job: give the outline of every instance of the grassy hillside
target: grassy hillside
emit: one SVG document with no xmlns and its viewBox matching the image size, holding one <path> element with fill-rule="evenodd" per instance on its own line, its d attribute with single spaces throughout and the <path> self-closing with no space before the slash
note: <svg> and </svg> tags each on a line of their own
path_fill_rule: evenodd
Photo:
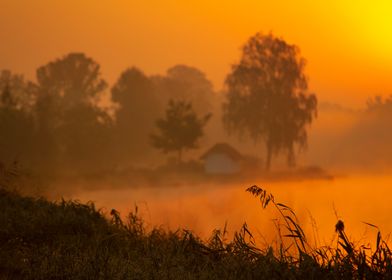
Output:
<svg viewBox="0 0 392 280">
<path fill-rule="evenodd" d="M 23 197 L 17 193 L 0 189 L 0 279 L 7 279 L 365 279 L 392 279 L 391 252 L 381 239 L 376 252 L 367 255 L 364 248 L 356 248 L 345 238 L 344 229 L 339 227 L 340 245 L 336 248 L 309 248 L 298 227 L 296 232 L 295 222 L 287 225 L 292 231 L 291 238 L 297 253 L 282 247 L 279 252 L 270 248 L 258 249 L 253 246 L 251 233 L 244 227 L 235 235 L 233 241 L 223 241 L 223 232 L 217 230 L 207 242 L 203 242 L 187 230 L 168 232 L 157 228 L 147 233 L 143 225 L 143 221 L 136 215 L 131 213 L 126 221 L 120 219 L 118 212 L 112 209 L 110 221 L 91 204 L 82 204 L 72 201 L 51 202 L 41 198 Z M 269 202 L 284 212 L 290 210 L 274 202 L 273 197 L 259 189 L 249 190 L 259 198 L 265 207 Z"/>
</svg>

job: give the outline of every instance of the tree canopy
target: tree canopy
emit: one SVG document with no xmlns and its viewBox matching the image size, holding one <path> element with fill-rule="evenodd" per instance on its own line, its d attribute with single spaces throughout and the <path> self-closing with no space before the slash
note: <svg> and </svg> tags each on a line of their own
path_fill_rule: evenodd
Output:
<svg viewBox="0 0 392 280">
<path fill-rule="evenodd" d="M 81 53 L 70 53 L 70 54 L 49 63 L 37 69 L 37 78 L 38 84 L 42 93 L 50 94 L 58 97 L 62 97 L 64 102 L 70 104 L 84 102 L 90 102 L 99 99 L 102 94 L 107 87 L 107 84 L 105 80 L 101 78 L 100 65 L 92 59 Z"/>
<path fill-rule="evenodd" d="M 116 157 L 119 162 L 127 162 L 137 160 L 146 160 L 153 150 L 149 143 L 149 136 L 154 126 L 154 121 L 159 117 L 159 107 L 157 99 L 155 95 L 153 83 L 150 78 L 143 73 L 140 69 L 133 67 L 123 71 L 111 90 L 111 95 L 112 101 L 117 107 L 115 114 L 115 127 L 114 136 L 116 145 L 115 149 Z"/>
<path fill-rule="evenodd" d="M 101 76 L 99 64 L 82 53 L 71 53 L 37 68 L 38 91 L 35 106 L 35 110 L 38 126 L 38 137 L 45 155 L 55 157 L 63 162 L 67 162 L 75 168 L 76 162 L 84 167 L 88 166 L 93 160 L 95 165 L 99 163 L 96 159 L 98 154 L 102 154 L 108 149 L 103 149 L 103 146 L 97 147 L 96 143 L 109 143 L 109 139 L 103 140 L 111 135 L 107 130 L 111 124 L 111 120 L 107 113 L 97 104 L 107 87 L 107 83 Z M 52 157 L 49 161 L 55 161 Z"/>
<path fill-rule="evenodd" d="M 309 94 L 307 78 L 304 73 L 305 60 L 300 56 L 298 46 L 287 44 L 283 39 L 275 37 L 271 34 L 265 35 L 258 33 L 249 39 L 242 50 L 242 56 L 239 63 L 235 64 L 226 79 L 225 83 L 227 91 L 226 100 L 223 106 L 224 113 L 223 118 L 226 130 L 230 133 L 247 134 L 256 142 L 261 140 L 265 143 L 267 152 L 266 161 L 266 168 L 269 169 L 272 157 L 282 153 L 286 154 L 289 165 L 295 165 L 295 147 L 304 148 L 307 142 L 307 136 L 306 125 L 311 123 L 316 114 L 317 108 L 317 97 L 313 94 Z"/>
<path fill-rule="evenodd" d="M 29 161 L 34 153 L 34 145 L 33 141 L 34 135 L 34 122 L 29 106 L 32 101 L 32 97 L 33 87 L 32 83 L 25 81 L 22 75 L 17 75 L 5 70 L 0 72 L 0 156 L 1 162 L 9 162 L 18 160 Z"/>
<path fill-rule="evenodd" d="M 175 65 L 167 70 L 166 76 L 156 76 L 152 77 L 154 84 L 156 95 L 163 106 L 166 106 L 170 99 L 177 100 L 183 100 L 187 102 L 191 102 L 194 110 L 198 113 L 207 113 L 211 111 L 215 95 L 212 84 L 203 72 L 196 68 L 185 65 Z"/>
<path fill-rule="evenodd" d="M 153 146 L 161 150 L 165 153 L 176 151 L 178 152 L 178 161 L 182 162 L 182 152 L 185 150 L 194 149 L 198 147 L 198 141 L 203 135 L 203 129 L 210 118 L 212 114 L 208 114 L 202 117 L 197 116 L 192 107 L 191 103 L 183 101 L 178 101 L 170 100 L 167 108 L 165 117 L 157 120 L 156 125 L 159 131 L 159 135 L 151 135 Z"/>
<path fill-rule="evenodd" d="M 14 107 L 16 109 L 20 109 L 26 111 L 30 111 L 33 104 L 34 104 L 37 91 L 36 85 L 31 82 L 26 80 L 22 75 L 15 74 L 8 70 L 2 70 L 0 73 L 0 91 L 2 92 L 1 103 L 3 106 L 5 105 Z"/>
</svg>

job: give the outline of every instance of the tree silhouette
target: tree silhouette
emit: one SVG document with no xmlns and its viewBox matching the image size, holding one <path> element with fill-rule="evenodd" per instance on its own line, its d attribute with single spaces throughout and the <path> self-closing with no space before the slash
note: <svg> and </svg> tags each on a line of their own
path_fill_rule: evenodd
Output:
<svg viewBox="0 0 392 280">
<path fill-rule="evenodd" d="M 85 104 L 88 106 L 93 106 L 94 102 L 98 100 L 107 86 L 106 82 L 100 77 L 100 66 L 93 60 L 80 53 L 72 53 L 38 68 L 36 73 L 39 90 L 37 96 L 36 107 L 36 111 L 38 115 L 39 123 L 43 128 L 51 130 L 59 126 L 64 120 L 65 111 L 71 109 L 74 105 Z"/>
<path fill-rule="evenodd" d="M 165 107 L 170 99 L 177 100 L 183 100 L 187 102 L 191 102 L 194 110 L 198 113 L 207 113 L 211 111 L 215 96 L 212 83 L 209 81 L 204 73 L 198 69 L 187 65 L 175 65 L 167 70 L 166 76 L 157 76 L 151 77 L 154 83 L 156 94 L 160 101 L 161 101 L 162 107 Z"/>
<path fill-rule="evenodd" d="M 192 104 L 184 101 L 176 101 L 170 100 L 166 111 L 166 115 L 164 119 L 158 119 L 156 125 L 160 133 L 159 135 L 151 135 L 153 146 L 161 150 L 165 153 L 176 151 L 178 154 L 178 162 L 182 163 L 182 154 L 184 150 L 194 149 L 198 147 L 198 141 L 203 135 L 203 129 L 210 118 L 212 114 L 208 114 L 202 117 L 198 117 L 192 108 Z"/>
<path fill-rule="evenodd" d="M 12 96 L 9 84 L 7 83 L 4 87 L 1 96 L 1 103 L 2 107 L 15 108 L 17 104 L 14 97 Z"/>
<path fill-rule="evenodd" d="M 15 74 L 8 70 L 2 70 L 0 73 L 0 89 L 2 92 L 2 96 L 0 101 L 4 107 L 5 104 L 9 107 L 13 107 L 16 109 L 21 109 L 25 111 L 31 112 L 35 99 L 37 91 L 36 85 L 31 82 L 24 79 L 23 75 Z"/>
<path fill-rule="evenodd" d="M 115 139 L 117 151 L 116 152 L 118 160 L 125 160 L 125 161 L 146 159 L 152 148 L 149 144 L 149 135 L 154 127 L 154 123 L 160 114 L 158 102 L 154 93 L 154 89 L 152 81 L 143 72 L 136 68 L 129 68 L 123 72 L 111 90 L 112 100 L 118 107 L 115 113 L 116 126 L 115 127 Z"/>
<path fill-rule="evenodd" d="M 8 71 L 2 71 L 3 75 L 0 75 L 0 144 L 0 157 L 3 162 L 9 162 L 23 159 L 24 164 L 30 164 L 30 161 L 34 153 L 34 118 L 29 110 L 30 108 L 25 107 L 30 96 L 29 96 L 30 82 L 25 82 L 22 76 L 12 74 Z"/>
<path fill-rule="evenodd" d="M 295 145 L 300 149 L 306 147 L 307 137 L 306 125 L 311 123 L 316 114 L 317 106 L 317 100 L 315 94 L 308 94 L 308 86 L 307 79 L 304 73 L 305 60 L 299 56 L 299 49 L 294 45 L 289 45 L 282 39 L 275 37 L 271 34 L 265 35 L 258 33 L 250 38 L 243 48 L 240 62 L 234 65 L 225 82 L 227 89 L 226 101 L 223 106 L 224 114 L 223 119 L 226 130 L 230 133 L 235 132 L 241 135 L 247 134 L 256 142 L 262 140 L 266 146 L 266 169 L 270 168 L 272 158 L 282 152 L 287 156 L 288 165 L 295 165 Z"/>
<path fill-rule="evenodd" d="M 63 57 L 47 64 L 37 69 L 37 79 L 41 94 L 49 94 L 57 97 L 61 97 L 63 105 L 71 106 L 73 104 L 91 102 L 97 101 L 101 96 L 107 87 L 107 83 L 101 78 L 100 65 L 93 60 L 82 53 L 71 53 Z"/>
<path fill-rule="evenodd" d="M 49 158 L 48 160 L 60 160 L 67 163 L 74 168 L 82 166 L 74 166 L 77 163 L 86 167 L 93 162 L 95 167 L 99 164 L 98 160 L 105 157 L 98 157 L 108 150 L 106 146 L 97 147 L 95 143 L 109 142 L 108 138 L 104 141 L 103 137 L 109 137 L 109 133 L 103 133 L 110 125 L 110 116 L 97 104 L 107 87 L 107 83 L 101 78 L 100 65 L 92 59 L 81 53 L 71 53 L 37 69 L 38 94 L 35 109 L 38 125 L 38 132 L 42 149 Z"/>
</svg>

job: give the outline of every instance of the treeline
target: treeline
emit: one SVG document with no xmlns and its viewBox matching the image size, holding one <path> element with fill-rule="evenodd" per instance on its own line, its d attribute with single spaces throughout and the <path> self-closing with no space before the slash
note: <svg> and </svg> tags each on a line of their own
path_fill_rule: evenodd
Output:
<svg viewBox="0 0 392 280">
<path fill-rule="evenodd" d="M 92 171 L 109 170 L 123 166 L 128 166 L 135 162 L 143 162 L 152 152 L 150 137 L 157 119 L 163 116 L 169 100 L 183 100 L 191 103 L 196 112 L 205 113 L 210 111 L 215 95 L 212 84 L 201 71 L 196 68 L 180 65 L 170 68 L 164 76 L 147 76 L 138 68 L 128 68 L 121 75 L 111 88 L 101 75 L 100 65 L 91 58 L 82 53 L 71 53 L 37 68 L 35 82 L 27 80 L 22 76 L 3 69 L 0 74 L 1 103 L 0 108 L 0 158 L 5 162 L 19 161 L 31 168 L 41 172 L 70 171 L 82 173 Z"/>
<path fill-rule="evenodd" d="M 392 164 L 392 112 L 392 96 L 380 97 L 382 96 L 376 96 L 368 99 L 367 105 L 366 109 L 357 113 L 357 120 L 350 129 L 347 129 L 337 144 L 335 149 L 341 151 L 338 158 L 342 164 L 349 166 L 354 166 L 373 171 L 379 172 L 385 168 L 389 168 Z"/>
<path fill-rule="evenodd" d="M 130 68 L 125 70 L 111 88 L 101 75 L 100 65 L 91 58 L 82 53 L 71 53 L 37 68 L 35 82 L 25 80 L 23 76 L 14 74 L 9 71 L 2 71 L 0 75 L 1 102 L 0 107 L 0 160 L 19 160 L 38 170 L 52 173 L 57 170 L 84 173 L 89 170 L 102 171 L 144 162 L 156 147 L 164 152 L 177 152 L 180 161 L 183 151 L 198 148 L 198 140 L 204 135 L 204 128 L 213 113 L 221 110 L 220 124 L 228 134 L 235 134 L 264 144 L 266 169 L 270 168 L 272 159 L 280 155 L 285 156 L 289 165 L 294 167 L 297 152 L 303 150 L 307 144 L 307 129 L 316 116 L 317 100 L 315 94 L 309 93 L 307 78 L 304 72 L 305 60 L 300 55 L 299 48 L 271 34 L 258 33 L 249 39 L 242 49 L 242 55 L 238 63 L 233 65 L 225 80 L 224 100 L 217 101 L 212 84 L 200 70 L 189 66 L 179 65 L 170 68 L 164 76 L 147 76 L 140 69 Z"/>
</svg>

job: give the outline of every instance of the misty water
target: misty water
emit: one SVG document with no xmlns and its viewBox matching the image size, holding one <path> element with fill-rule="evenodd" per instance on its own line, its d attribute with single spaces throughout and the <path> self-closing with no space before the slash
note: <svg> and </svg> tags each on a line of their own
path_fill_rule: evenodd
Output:
<svg viewBox="0 0 392 280">
<path fill-rule="evenodd" d="M 391 196 L 392 176 L 357 175 L 337 178 L 330 180 L 310 180 L 287 182 L 253 182 L 237 184 L 207 184 L 187 186 L 147 187 L 129 188 L 126 184 L 120 188 L 108 185 L 107 187 L 101 186 L 97 189 L 90 185 L 88 190 L 81 188 L 65 197 L 79 200 L 83 202 L 92 201 L 107 214 L 113 207 L 122 213 L 123 218 L 137 206 L 139 214 L 144 218 L 147 228 L 158 227 L 173 230 L 180 228 L 189 229 L 206 240 L 214 229 L 223 229 L 226 222 L 229 236 L 246 222 L 258 240 L 268 242 L 275 239 L 277 235 L 273 220 L 279 216 L 273 208 L 262 209 L 258 200 L 244 190 L 248 187 L 255 184 L 269 191 L 275 196 L 275 200 L 292 207 L 309 239 L 320 244 L 330 244 L 335 236 L 334 229 L 338 219 L 343 220 L 349 237 L 357 241 L 372 241 L 376 238 L 377 230 L 365 224 L 370 223 L 378 226 L 381 230 L 384 237 L 392 231 L 392 220 L 390 216 L 392 209 Z"/>
</svg>

